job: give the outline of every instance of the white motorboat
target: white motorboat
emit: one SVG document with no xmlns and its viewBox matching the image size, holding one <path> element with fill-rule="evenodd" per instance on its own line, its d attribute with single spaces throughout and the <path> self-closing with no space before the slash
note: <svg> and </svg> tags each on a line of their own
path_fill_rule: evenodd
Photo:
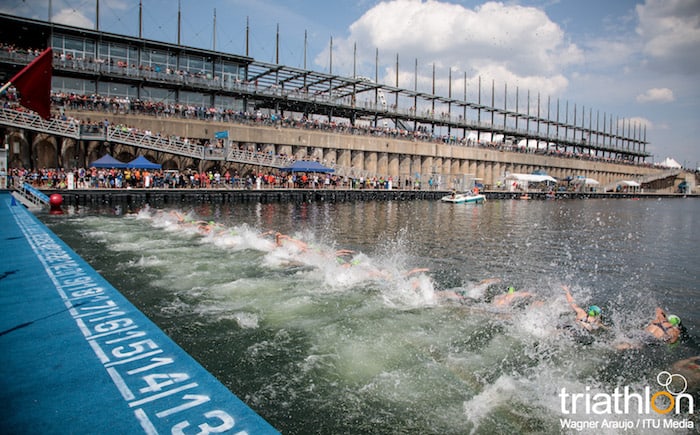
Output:
<svg viewBox="0 0 700 435">
<path fill-rule="evenodd" d="M 454 192 L 450 194 L 442 197 L 441 200 L 442 202 L 455 203 L 483 203 L 486 199 L 485 195 L 471 192 L 459 193 Z"/>
</svg>

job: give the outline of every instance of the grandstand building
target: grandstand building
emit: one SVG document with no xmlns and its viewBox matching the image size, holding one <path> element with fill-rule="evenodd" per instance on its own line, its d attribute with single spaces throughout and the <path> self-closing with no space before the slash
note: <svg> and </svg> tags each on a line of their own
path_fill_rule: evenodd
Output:
<svg viewBox="0 0 700 435">
<path fill-rule="evenodd" d="M 584 108 L 579 108 L 537 98 L 536 113 L 530 113 L 530 95 L 520 105 L 527 110 L 513 110 L 497 106 L 491 82 L 490 104 L 482 103 L 480 83 L 478 101 L 443 96 L 381 84 L 364 77 L 346 77 L 261 62 L 248 57 L 0 14 L 0 81 L 5 82 L 44 49 L 52 46 L 54 54 L 52 91 L 54 115 L 64 122 L 79 122 L 80 128 L 72 133 L 60 133 L 69 129 L 36 125 L 4 111 L 0 119 L 0 133 L 8 147 L 8 161 L 11 167 L 85 167 L 107 152 L 125 162 L 141 154 L 169 169 L 234 170 L 240 173 L 274 170 L 295 159 L 317 160 L 335 168 L 338 176 L 409 179 L 456 189 L 469 177 L 481 179 L 486 186 L 495 186 L 509 173 L 543 172 L 560 179 L 593 178 L 605 185 L 621 179 L 655 179 L 667 175 L 646 162 L 646 132 L 639 126 Z M 166 137 L 178 147 L 158 145 Z M 131 135 L 109 133 L 116 128 Z"/>
</svg>

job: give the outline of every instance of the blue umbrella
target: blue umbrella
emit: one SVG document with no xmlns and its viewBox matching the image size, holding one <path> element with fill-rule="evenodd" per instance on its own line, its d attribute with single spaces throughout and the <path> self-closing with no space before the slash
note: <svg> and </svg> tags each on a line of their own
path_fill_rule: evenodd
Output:
<svg viewBox="0 0 700 435">
<path fill-rule="evenodd" d="M 125 168 L 126 164 L 114 158 L 111 155 L 107 154 L 102 157 L 92 162 L 88 167 L 103 168 Z"/>
<path fill-rule="evenodd" d="M 161 165 L 150 161 L 146 158 L 142 156 L 139 156 L 125 165 L 129 168 L 146 169 L 161 169 Z"/>
<path fill-rule="evenodd" d="M 325 166 L 316 161 L 312 161 L 300 160 L 301 161 L 296 161 L 291 165 L 287 167 L 283 168 L 283 170 L 293 172 L 309 172 L 326 173 L 330 173 L 334 172 L 334 169 Z"/>
</svg>

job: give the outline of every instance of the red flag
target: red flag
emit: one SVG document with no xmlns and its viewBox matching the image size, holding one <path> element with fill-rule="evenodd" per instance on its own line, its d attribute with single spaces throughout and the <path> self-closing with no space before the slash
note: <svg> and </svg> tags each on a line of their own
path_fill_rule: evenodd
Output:
<svg viewBox="0 0 700 435">
<path fill-rule="evenodd" d="M 34 60 L 20 71 L 10 81 L 11 85 L 15 87 L 20 93 L 20 103 L 25 107 L 35 111 L 44 119 L 50 118 L 50 98 L 52 75 L 52 48 L 49 47 Z"/>
</svg>

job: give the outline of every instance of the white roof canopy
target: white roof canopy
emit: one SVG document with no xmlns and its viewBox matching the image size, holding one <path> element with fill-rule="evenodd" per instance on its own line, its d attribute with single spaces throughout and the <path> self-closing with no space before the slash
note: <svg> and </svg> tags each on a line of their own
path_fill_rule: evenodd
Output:
<svg viewBox="0 0 700 435">
<path fill-rule="evenodd" d="M 666 159 L 661 162 L 658 163 L 657 166 L 661 166 L 671 168 L 675 168 L 677 169 L 682 168 L 681 164 L 679 163 L 674 159 L 670 157 L 667 157 Z"/>
<path fill-rule="evenodd" d="M 642 185 L 638 183 L 639 182 L 628 180 L 624 180 L 619 182 L 620 185 L 632 187 L 639 187 Z"/>
<path fill-rule="evenodd" d="M 510 180 L 514 180 L 518 181 L 535 183 L 544 182 L 549 182 L 556 183 L 557 181 L 556 179 L 550 176 L 546 175 L 529 174 L 525 174 L 511 173 L 506 176 L 506 179 Z"/>
</svg>

